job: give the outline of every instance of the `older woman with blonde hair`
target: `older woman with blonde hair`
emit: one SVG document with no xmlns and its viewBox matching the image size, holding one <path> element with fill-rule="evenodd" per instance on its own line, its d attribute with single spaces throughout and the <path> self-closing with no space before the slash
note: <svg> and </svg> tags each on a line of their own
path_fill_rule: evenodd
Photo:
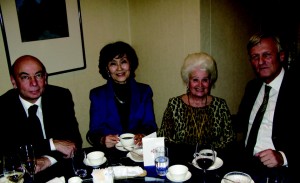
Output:
<svg viewBox="0 0 300 183">
<path fill-rule="evenodd" d="M 226 102 L 224 99 L 211 95 L 211 89 L 214 87 L 218 77 L 217 66 L 213 57 L 204 52 L 189 54 L 185 59 L 181 69 L 181 76 L 183 81 L 187 87 L 187 92 L 179 96 L 170 98 L 166 110 L 165 110 L 161 126 L 158 132 L 158 136 L 162 136 L 165 137 L 166 142 L 170 142 L 180 144 L 196 145 L 197 143 L 203 145 L 207 144 L 211 145 L 216 149 L 225 149 L 234 139 L 234 134 L 231 119 L 231 114 Z"/>
</svg>

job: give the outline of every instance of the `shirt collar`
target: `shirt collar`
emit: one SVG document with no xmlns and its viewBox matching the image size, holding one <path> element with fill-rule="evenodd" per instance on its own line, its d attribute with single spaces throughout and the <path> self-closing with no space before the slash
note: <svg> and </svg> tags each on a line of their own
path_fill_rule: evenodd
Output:
<svg viewBox="0 0 300 183">
<path fill-rule="evenodd" d="M 273 81 L 268 84 L 270 86 L 277 91 L 279 91 L 284 75 L 285 71 L 282 67 L 280 74 L 273 80 Z"/>
<path fill-rule="evenodd" d="M 39 105 L 37 106 L 41 107 L 41 97 L 39 97 L 37 101 L 33 104 L 25 100 L 20 96 L 19 97 L 21 102 L 26 112 L 27 112 L 29 107 L 35 104 L 35 105 Z"/>
</svg>

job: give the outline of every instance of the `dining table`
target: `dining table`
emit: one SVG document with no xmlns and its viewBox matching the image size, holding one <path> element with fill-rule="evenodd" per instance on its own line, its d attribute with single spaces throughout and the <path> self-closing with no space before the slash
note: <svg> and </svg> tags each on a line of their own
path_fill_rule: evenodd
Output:
<svg viewBox="0 0 300 183">
<path fill-rule="evenodd" d="M 245 172 L 245 170 L 238 166 L 236 166 L 237 163 L 233 156 L 228 156 L 228 154 L 221 154 L 223 153 L 218 151 L 214 166 L 204 173 L 202 169 L 195 165 L 194 155 L 196 146 L 180 144 L 170 144 L 166 143 L 165 146 L 168 147 L 169 166 L 180 164 L 187 166 L 191 176 L 183 182 L 200 183 L 224 183 L 222 179 L 226 173 L 233 171 L 240 171 Z M 87 172 L 87 176 L 83 178 L 83 183 L 93 183 L 92 173 L 94 169 L 101 169 L 109 167 L 125 165 L 123 166 L 139 166 L 147 172 L 144 176 L 128 177 L 113 180 L 116 182 L 124 183 L 147 182 L 174 182 L 169 180 L 167 176 L 158 176 L 155 169 L 155 166 L 144 166 L 144 163 L 139 161 L 135 161 L 128 155 L 129 151 L 122 151 L 115 147 L 111 148 L 107 148 L 103 146 L 96 147 L 89 147 L 81 149 L 85 154 L 94 151 L 101 151 L 105 153 L 106 161 L 98 167 L 86 166 Z M 57 163 L 48 168 L 47 169 L 36 174 L 34 183 L 44 183 L 54 178 L 63 176 L 66 181 L 71 177 L 76 176 L 73 170 L 71 159 L 65 159 L 65 160 Z M 257 177 L 256 174 L 249 173 L 253 180 L 252 183 L 259 183 L 272 182 L 267 178 Z M 289 182 L 282 179 L 280 182 Z"/>
</svg>

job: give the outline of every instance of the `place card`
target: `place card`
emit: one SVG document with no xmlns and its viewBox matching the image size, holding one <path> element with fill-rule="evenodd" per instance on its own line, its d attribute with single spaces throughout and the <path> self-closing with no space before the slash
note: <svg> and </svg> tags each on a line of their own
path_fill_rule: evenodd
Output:
<svg viewBox="0 0 300 183">
<path fill-rule="evenodd" d="M 143 150 L 144 166 L 153 166 L 155 165 L 154 160 L 155 159 L 154 154 L 154 149 L 157 147 L 165 146 L 164 141 L 164 137 L 157 137 L 156 132 L 155 132 L 151 134 L 142 138 Z"/>
</svg>

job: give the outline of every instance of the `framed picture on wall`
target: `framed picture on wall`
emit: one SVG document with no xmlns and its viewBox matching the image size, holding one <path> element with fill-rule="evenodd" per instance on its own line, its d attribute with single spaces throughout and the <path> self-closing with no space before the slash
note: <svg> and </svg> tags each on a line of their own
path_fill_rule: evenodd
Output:
<svg viewBox="0 0 300 183">
<path fill-rule="evenodd" d="M 87 68 L 86 67 L 84 44 L 81 19 L 80 0 L 0 0 L 0 17 L 1 29 L 9 68 L 18 57 L 24 55 L 32 55 L 38 58 L 43 62 L 47 69 L 48 75 L 59 74 Z"/>
</svg>

